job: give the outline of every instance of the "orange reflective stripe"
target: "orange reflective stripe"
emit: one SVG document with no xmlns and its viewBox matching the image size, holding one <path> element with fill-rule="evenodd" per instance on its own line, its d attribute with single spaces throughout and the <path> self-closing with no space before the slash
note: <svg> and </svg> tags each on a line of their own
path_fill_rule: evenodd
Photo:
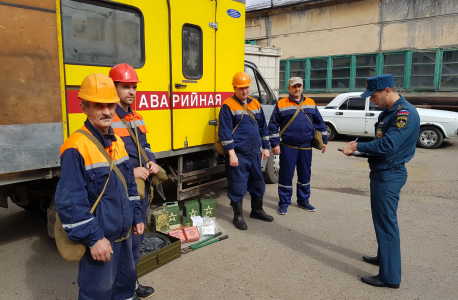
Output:
<svg viewBox="0 0 458 300">
<path fill-rule="evenodd" d="M 225 104 L 230 108 L 231 112 L 238 111 L 243 111 L 243 110 L 238 102 L 231 97 L 229 98 L 228 98 L 223 102 L 223 106 Z M 260 110 L 261 106 L 259 102 L 256 99 L 249 97 L 252 101 L 246 106 L 247 109 L 251 111 L 256 110 Z"/>
<path fill-rule="evenodd" d="M 104 156 L 98 149 L 96 145 L 81 133 L 75 132 L 65 141 L 60 150 L 60 155 L 62 155 L 65 150 L 73 148 L 77 150 L 83 158 L 85 163 L 85 168 L 87 170 L 99 167 L 110 166 L 107 160 Z M 129 159 L 127 152 L 124 147 L 124 143 L 119 136 L 115 135 L 117 140 L 116 142 L 112 142 L 111 146 L 107 147 L 106 149 L 108 153 L 111 153 L 112 160 L 117 164 Z M 84 125 L 81 129 L 90 132 Z"/>
<path fill-rule="evenodd" d="M 130 136 L 128 130 L 125 128 L 113 128 L 114 133 L 119 136 L 122 137 Z"/>
<path fill-rule="evenodd" d="M 299 104 L 294 102 L 289 99 L 289 97 L 285 97 L 278 101 L 278 105 L 279 109 L 286 108 L 286 107 L 295 106 L 297 107 Z M 304 100 L 302 105 L 305 106 L 309 105 L 310 106 L 314 106 L 316 105 L 314 100 L 310 98 L 306 97 Z"/>
<path fill-rule="evenodd" d="M 143 133 L 148 133 L 146 126 L 144 123 L 143 117 L 138 113 L 135 111 L 133 111 L 134 115 L 133 117 L 131 113 L 127 114 L 124 118 L 126 122 L 131 123 L 131 128 L 133 129 L 133 121 L 135 118 L 136 125 L 139 130 Z M 116 134 L 117 134 L 123 137 L 127 136 L 131 136 L 130 135 L 128 131 L 117 114 L 116 113 L 113 119 L 114 123 L 112 127 Z"/>
</svg>

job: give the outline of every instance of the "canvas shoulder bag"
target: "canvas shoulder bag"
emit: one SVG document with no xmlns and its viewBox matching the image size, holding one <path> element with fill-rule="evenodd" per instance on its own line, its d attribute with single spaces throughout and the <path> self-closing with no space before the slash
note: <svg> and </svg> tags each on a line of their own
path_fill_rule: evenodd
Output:
<svg viewBox="0 0 458 300">
<path fill-rule="evenodd" d="M 317 130 L 315 128 L 313 124 L 307 114 L 304 112 L 305 116 L 306 115 L 314 130 L 314 136 L 311 142 L 311 146 L 316 149 L 321 150 L 324 148 L 324 145 L 321 132 L 320 132 Z"/>
<path fill-rule="evenodd" d="M 137 146 L 138 150 L 139 162 L 141 168 L 142 166 L 141 155 L 144 159 L 146 163 L 150 160 L 149 159 L 144 150 L 139 144 L 137 127 L 135 123 L 135 119 L 134 118 L 135 135 L 129 125 L 125 119 L 120 117 L 121 120 L 124 125 L 127 129 L 130 135 L 134 142 Z M 139 178 L 135 178 L 135 179 L 137 186 L 137 191 L 140 197 L 140 199 L 144 199 L 145 197 L 145 182 L 143 179 Z"/>
<path fill-rule="evenodd" d="M 221 142 L 219 136 L 218 131 L 216 131 L 215 136 L 215 147 L 216 149 L 219 154 L 224 155 L 226 154 L 226 150 L 225 152 L 224 147 Z M 243 118 L 243 114 L 240 120 L 234 129 L 233 129 L 232 133 L 233 135 L 235 131 L 241 122 Z"/>
</svg>

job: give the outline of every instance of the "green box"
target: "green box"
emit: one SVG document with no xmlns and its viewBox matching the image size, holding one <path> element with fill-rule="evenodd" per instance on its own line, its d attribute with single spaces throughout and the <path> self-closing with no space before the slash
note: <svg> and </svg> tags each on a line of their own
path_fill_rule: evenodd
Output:
<svg viewBox="0 0 458 300">
<path fill-rule="evenodd" d="M 200 209 L 201 215 L 202 217 L 207 216 L 214 218 L 216 217 L 216 212 L 215 214 L 216 209 L 215 200 L 213 199 L 201 199 L 200 202 Z"/>
<path fill-rule="evenodd" d="M 200 216 L 200 206 L 198 201 L 196 200 L 185 201 L 183 208 L 183 222 L 186 226 L 187 227 L 192 226 L 192 221 L 191 217 Z"/>
<path fill-rule="evenodd" d="M 180 221 L 180 210 L 178 205 L 178 201 L 173 201 L 175 202 L 166 202 L 162 205 L 166 206 L 166 208 L 168 212 L 169 224 L 169 230 L 173 230 L 178 228 L 181 226 Z"/>
<path fill-rule="evenodd" d="M 166 246 L 159 250 L 140 257 L 137 266 L 137 276 L 140 277 L 152 271 L 181 256 L 181 243 L 180 239 L 167 235 L 161 232 L 156 232 L 165 236 L 170 240 L 171 244 Z M 145 233 L 145 237 L 147 237 L 149 233 Z"/>
</svg>

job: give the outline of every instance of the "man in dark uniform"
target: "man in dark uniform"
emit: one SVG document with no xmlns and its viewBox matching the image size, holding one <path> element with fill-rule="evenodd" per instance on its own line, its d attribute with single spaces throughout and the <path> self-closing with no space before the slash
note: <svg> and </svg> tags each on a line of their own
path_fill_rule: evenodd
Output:
<svg viewBox="0 0 458 300">
<path fill-rule="evenodd" d="M 261 220 L 271 222 L 273 221 L 273 217 L 266 214 L 263 209 L 263 197 L 265 190 L 265 184 L 262 172 L 261 159 L 267 159 L 270 155 L 270 150 L 268 130 L 264 114 L 260 104 L 257 100 L 248 96 L 250 88 L 251 80 L 248 74 L 244 72 L 238 72 L 233 78 L 232 84 L 234 89 L 234 95 L 224 101 L 219 114 L 219 128 L 218 133 L 222 144 L 228 153 L 225 158 L 226 160 L 226 171 L 228 182 L 228 196 L 231 201 L 234 213 L 233 224 L 240 230 L 247 230 L 247 226 L 243 218 L 242 200 L 248 190 L 251 195 L 251 205 L 252 209 L 250 217 Z M 264 150 L 260 153 L 261 145 Z"/>
<path fill-rule="evenodd" d="M 292 181 L 296 167 L 298 179 L 297 184 L 297 203 L 299 207 L 311 212 L 315 211 L 315 207 L 309 203 L 312 154 L 311 142 L 315 135 L 315 129 L 321 132 L 324 145 L 322 153 L 325 153 L 327 146 L 327 133 L 325 124 L 318 109 L 313 99 L 304 97 L 302 93 L 303 89 L 303 80 L 299 77 L 291 77 L 289 81 L 288 89 L 290 93 L 289 96 L 278 101 L 271 116 L 269 124 L 269 134 L 272 150 L 275 155 L 280 155 L 280 167 L 278 187 L 279 201 L 279 208 L 278 213 L 281 215 L 286 215 L 288 206 L 291 205 L 291 199 L 293 191 Z"/>
<path fill-rule="evenodd" d="M 396 92 L 393 77 L 390 73 L 367 78 L 367 90 L 360 96 L 365 98 L 370 96 L 373 103 L 384 109 L 379 116 L 378 121 L 375 125 L 375 137 L 373 141 L 366 143 L 351 142 L 342 150 L 345 155 L 351 155 L 356 151 L 375 156 L 368 159 L 370 170 L 371 207 L 373 220 L 378 246 L 378 252 L 376 257 L 363 256 L 363 260 L 374 265 L 380 265 L 378 276 L 361 277 L 362 282 L 379 287 L 398 288 L 401 281 L 401 259 L 399 230 L 397 220 L 397 209 L 401 190 L 407 180 L 407 171 L 405 165 L 414 155 L 420 127 L 420 119 L 417 109 Z"/>
<path fill-rule="evenodd" d="M 119 135 L 124 142 L 126 150 L 129 155 L 129 159 L 132 164 L 135 178 L 145 181 L 145 187 L 144 196 L 140 201 L 142 221 L 146 224 L 147 213 L 149 201 L 148 193 L 148 189 L 151 183 L 153 189 L 168 179 L 165 170 L 156 163 L 155 156 L 146 137 L 147 129 L 142 116 L 136 111 L 131 108 L 136 96 L 137 90 L 137 83 L 141 83 L 134 68 L 127 64 L 122 63 L 113 67 L 109 72 L 109 76 L 114 82 L 118 96 L 121 100 L 116 107 L 116 113 L 114 116 L 112 126 L 115 134 Z M 140 257 L 140 247 L 144 238 L 144 234 L 132 237 L 132 249 L 135 265 L 137 265 Z M 139 298 L 148 298 L 154 294 L 154 288 L 149 286 L 140 285 L 137 279 L 137 284 L 135 292 Z M 135 137 L 131 136 L 127 128 L 121 120 L 122 118 L 130 127 Z M 138 147 L 137 142 L 140 144 Z"/>
</svg>

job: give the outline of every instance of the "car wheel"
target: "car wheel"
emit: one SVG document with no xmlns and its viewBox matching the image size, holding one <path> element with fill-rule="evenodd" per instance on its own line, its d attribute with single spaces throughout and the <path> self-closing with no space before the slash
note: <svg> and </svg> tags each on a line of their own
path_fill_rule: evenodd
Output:
<svg viewBox="0 0 458 300">
<path fill-rule="evenodd" d="M 328 141 L 330 141 L 334 139 L 336 135 L 336 131 L 333 125 L 332 125 L 328 123 L 324 124 L 326 125 L 326 129 L 327 133 Z"/>
<path fill-rule="evenodd" d="M 272 151 L 271 149 L 270 156 L 267 161 L 265 169 L 263 173 L 265 182 L 268 183 L 273 184 L 278 183 L 278 179 L 280 166 L 280 159 L 279 155 L 274 155 Z"/>
<path fill-rule="evenodd" d="M 420 133 L 417 141 L 417 145 L 422 148 L 433 149 L 438 147 L 442 144 L 443 140 L 443 134 L 438 128 L 431 126 L 420 127 Z"/>
</svg>

